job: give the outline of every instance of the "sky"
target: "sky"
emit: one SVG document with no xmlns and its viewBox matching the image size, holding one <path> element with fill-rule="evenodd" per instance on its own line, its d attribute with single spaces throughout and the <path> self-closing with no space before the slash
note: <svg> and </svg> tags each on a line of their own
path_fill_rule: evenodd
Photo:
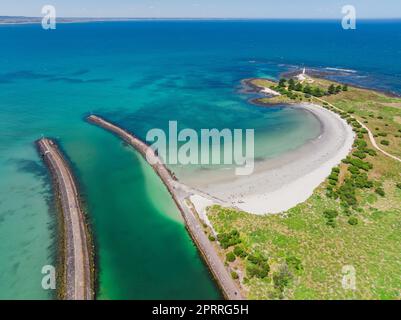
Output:
<svg viewBox="0 0 401 320">
<path fill-rule="evenodd" d="M 309 19 L 342 19 L 341 8 L 345 5 L 352 5 L 356 8 L 357 18 L 401 18 L 401 0 L 0 0 L 0 16 L 14 15 L 12 16 L 41 16 L 41 8 L 45 5 L 54 5 L 58 17 L 132 17 L 145 18 L 149 17 L 158 18 L 256 18 L 279 19 L 284 18 Z"/>
</svg>

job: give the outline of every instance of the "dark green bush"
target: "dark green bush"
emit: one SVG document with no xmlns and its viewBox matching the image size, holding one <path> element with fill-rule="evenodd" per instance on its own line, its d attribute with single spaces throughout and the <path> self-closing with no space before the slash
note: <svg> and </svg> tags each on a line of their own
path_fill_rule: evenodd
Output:
<svg viewBox="0 0 401 320">
<path fill-rule="evenodd" d="M 235 255 L 241 258 L 245 258 L 247 255 L 247 254 L 241 246 L 236 246 L 233 251 Z"/>
<path fill-rule="evenodd" d="M 362 151 L 357 151 L 353 153 L 354 156 L 360 159 L 362 159 L 366 158 L 366 154 Z"/>
<path fill-rule="evenodd" d="M 350 217 L 348 221 L 348 222 L 351 226 L 352 224 L 353 226 L 358 224 L 358 219 L 355 217 Z"/>
<path fill-rule="evenodd" d="M 226 261 L 230 262 L 234 262 L 236 258 L 235 254 L 232 252 L 230 252 L 226 254 Z"/>
<path fill-rule="evenodd" d="M 375 192 L 382 197 L 386 196 L 385 195 L 385 191 L 381 188 L 380 187 L 376 189 Z"/>
<path fill-rule="evenodd" d="M 236 230 L 234 230 L 228 233 L 222 233 L 217 235 L 217 238 L 223 248 L 226 249 L 230 247 L 240 243 L 241 241 L 239 232 Z"/>
<path fill-rule="evenodd" d="M 389 144 L 391 143 L 387 140 L 384 140 L 380 141 L 381 144 L 387 146 L 391 145 Z"/>
</svg>

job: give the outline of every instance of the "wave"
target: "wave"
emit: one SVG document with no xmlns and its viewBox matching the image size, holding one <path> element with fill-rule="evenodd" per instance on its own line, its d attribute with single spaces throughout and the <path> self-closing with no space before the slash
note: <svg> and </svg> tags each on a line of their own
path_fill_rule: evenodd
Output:
<svg viewBox="0 0 401 320">
<path fill-rule="evenodd" d="M 326 67 L 325 70 L 334 71 L 339 71 L 349 73 L 357 73 L 357 71 L 356 70 L 348 69 L 339 68 L 331 67 Z"/>
</svg>

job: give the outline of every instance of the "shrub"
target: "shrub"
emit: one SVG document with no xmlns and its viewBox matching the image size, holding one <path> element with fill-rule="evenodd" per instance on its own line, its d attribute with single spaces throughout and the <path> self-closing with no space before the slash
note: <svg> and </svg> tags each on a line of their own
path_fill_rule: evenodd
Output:
<svg viewBox="0 0 401 320">
<path fill-rule="evenodd" d="M 359 149 L 362 149 L 367 147 L 367 142 L 365 140 L 361 139 L 357 139 L 355 142 L 355 146 Z"/>
<path fill-rule="evenodd" d="M 273 274 L 273 282 L 275 287 L 281 291 L 283 291 L 286 286 L 288 286 L 293 276 L 289 270 L 287 265 L 285 264 L 280 266 L 279 270 Z"/>
<path fill-rule="evenodd" d="M 238 274 L 234 271 L 232 271 L 231 274 L 232 279 L 236 280 L 237 279 L 239 278 Z"/>
<path fill-rule="evenodd" d="M 353 182 L 355 187 L 362 188 L 372 188 L 373 186 L 373 182 L 368 180 L 368 178 L 367 174 L 363 173 L 365 174 L 361 174 L 356 177 L 355 178 Z"/>
<path fill-rule="evenodd" d="M 331 84 L 328 89 L 328 93 L 330 94 L 334 94 L 336 91 L 335 86 L 332 84 Z"/>
<path fill-rule="evenodd" d="M 214 242 L 216 240 L 214 236 L 213 235 L 209 235 L 208 237 L 210 241 Z"/>
<path fill-rule="evenodd" d="M 303 87 L 301 83 L 299 81 L 295 86 L 295 90 L 298 91 L 303 91 Z"/>
<path fill-rule="evenodd" d="M 301 271 L 303 268 L 301 261 L 301 260 L 294 256 L 290 256 L 286 258 L 286 262 L 288 266 L 298 271 Z"/>
<path fill-rule="evenodd" d="M 373 168 L 373 165 L 371 163 L 365 162 L 360 159 L 358 159 L 354 158 L 356 159 L 351 159 L 350 158 L 349 163 L 358 168 L 363 170 L 368 171 Z"/>
<path fill-rule="evenodd" d="M 335 186 L 337 184 L 337 180 L 335 180 L 329 179 L 329 184 L 333 186 Z"/>
<path fill-rule="evenodd" d="M 349 166 L 348 168 L 349 169 L 347 170 L 353 174 L 359 174 L 359 170 L 358 167 L 351 165 L 353 166 Z"/>
<path fill-rule="evenodd" d="M 282 77 L 279 81 L 279 82 L 278 86 L 282 88 L 283 87 L 285 87 L 286 83 L 287 80 L 283 78 Z"/>
<path fill-rule="evenodd" d="M 270 270 L 270 267 L 268 263 L 268 259 L 260 254 L 261 253 L 256 253 L 248 255 L 247 260 L 248 260 L 247 271 L 248 276 L 251 277 L 265 278 L 268 274 Z"/>
<path fill-rule="evenodd" d="M 376 134 L 378 134 L 378 136 L 382 137 L 386 137 L 387 135 L 387 133 L 380 132 Z"/>
<path fill-rule="evenodd" d="M 337 217 L 338 215 L 337 211 L 335 210 L 325 210 L 324 213 L 323 213 L 327 220 L 328 219 L 333 219 Z"/>
<path fill-rule="evenodd" d="M 380 141 L 381 144 L 387 146 L 391 145 L 389 144 L 391 143 L 387 140 L 384 140 Z"/>
<path fill-rule="evenodd" d="M 353 226 L 358 224 L 358 219 L 355 217 L 350 217 L 348 221 L 348 222 L 351 226 L 352 224 Z"/>
<path fill-rule="evenodd" d="M 381 188 L 380 187 L 376 189 L 375 192 L 382 197 L 386 196 L 385 195 L 385 191 Z"/>
<path fill-rule="evenodd" d="M 374 150 L 372 149 L 364 149 L 366 150 L 363 150 L 371 156 L 376 156 L 377 154 L 378 153 Z"/>
<path fill-rule="evenodd" d="M 238 246 L 236 246 L 233 251 L 235 255 L 241 258 L 245 258 L 247 255 L 247 254 L 242 247 Z"/>
<path fill-rule="evenodd" d="M 229 262 L 234 262 L 236 258 L 235 254 L 232 252 L 230 252 L 226 254 L 226 261 Z"/>
<path fill-rule="evenodd" d="M 352 214 L 352 212 L 348 209 L 344 209 L 343 214 L 346 216 L 351 216 Z"/>
<path fill-rule="evenodd" d="M 335 210 L 325 210 L 323 213 L 323 214 L 326 219 L 326 224 L 329 226 L 334 227 L 336 226 L 335 219 L 338 215 L 337 211 Z"/>
<path fill-rule="evenodd" d="M 355 192 L 355 188 L 351 180 L 350 179 L 346 179 L 343 184 L 338 190 L 339 197 L 341 201 L 345 203 L 349 206 L 353 206 L 357 204 L 357 202 Z"/>
<path fill-rule="evenodd" d="M 332 173 L 328 178 L 332 180 L 338 181 L 339 178 L 338 173 Z"/>
<path fill-rule="evenodd" d="M 264 263 L 259 265 L 253 263 L 249 263 L 247 266 L 247 275 L 250 277 L 255 277 L 260 278 L 262 279 L 267 277 L 270 270 L 270 267 L 268 263 Z"/>
<path fill-rule="evenodd" d="M 366 158 L 366 154 L 362 151 L 357 151 L 353 153 L 354 156 L 359 158 L 362 159 Z"/>
<path fill-rule="evenodd" d="M 255 264 L 262 264 L 264 262 L 268 261 L 268 259 L 260 254 L 261 253 L 256 253 L 248 255 L 248 261 L 249 261 Z"/>
<path fill-rule="evenodd" d="M 383 119 L 383 117 L 382 116 L 378 116 L 377 119 Z"/>
<path fill-rule="evenodd" d="M 397 188 L 401 189 L 401 183 L 397 183 L 396 186 Z"/>
<path fill-rule="evenodd" d="M 217 238 L 223 248 L 226 249 L 230 247 L 240 243 L 241 241 L 239 232 L 236 230 L 232 230 L 231 232 L 227 233 L 222 233 L 217 235 Z"/>
</svg>

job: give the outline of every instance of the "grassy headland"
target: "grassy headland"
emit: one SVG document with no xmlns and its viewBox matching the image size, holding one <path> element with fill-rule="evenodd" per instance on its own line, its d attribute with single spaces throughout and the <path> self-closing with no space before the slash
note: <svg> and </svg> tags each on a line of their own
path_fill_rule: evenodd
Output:
<svg viewBox="0 0 401 320">
<path fill-rule="evenodd" d="M 208 216 L 218 235 L 217 239 L 210 237 L 211 242 L 217 240 L 220 253 L 232 271 L 232 277 L 240 282 L 249 299 L 401 299 L 401 249 L 401 163 L 385 155 L 374 147 L 361 123 L 374 133 L 376 142 L 382 149 L 395 156 L 401 156 L 401 99 L 370 90 L 347 86 L 326 80 L 309 78 L 309 83 L 282 81 L 278 83 L 263 79 L 251 79 L 252 85 L 259 87 L 267 87 L 282 94 L 276 97 L 256 99 L 255 104 L 266 105 L 284 103 L 313 102 L 337 113 L 353 127 L 357 135 L 353 150 L 340 166 L 334 168 L 329 178 L 316 189 L 312 198 L 282 214 L 259 216 L 217 206 L 209 208 Z M 355 269 L 355 289 L 343 285 L 343 281 L 351 278 L 346 275 L 347 268 Z"/>
</svg>

